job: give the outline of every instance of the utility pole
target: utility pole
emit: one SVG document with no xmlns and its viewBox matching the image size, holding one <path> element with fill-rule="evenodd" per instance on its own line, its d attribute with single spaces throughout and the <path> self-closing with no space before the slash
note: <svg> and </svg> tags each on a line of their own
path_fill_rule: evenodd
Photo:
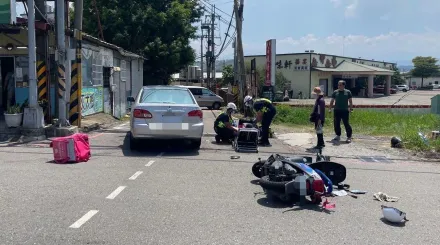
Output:
<svg viewBox="0 0 440 245">
<path fill-rule="evenodd" d="M 234 9 L 236 20 L 237 43 L 236 48 L 237 52 L 238 68 L 239 93 L 239 107 L 243 108 L 242 101 L 244 97 L 243 92 L 244 94 L 244 84 L 246 80 L 244 57 L 242 41 L 242 21 L 244 4 L 244 0 L 240 0 L 240 6 L 238 0 L 234 0 Z"/>
<path fill-rule="evenodd" d="M 237 51 L 237 39 L 236 36 L 233 42 L 234 56 L 234 80 L 232 85 L 235 86 L 239 84 L 236 84 L 238 80 L 238 68 Z"/>
<path fill-rule="evenodd" d="M 216 71 L 215 52 L 215 21 L 216 17 L 215 10 L 215 5 L 213 5 L 211 17 L 211 51 L 212 53 L 211 60 L 212 67 L 211 65 L 212 71 L 212 80 L 210 85 L 210 89 L 215 83 L 216 76 L 215 75 Z"/>
<path fill-rule="evenodd" d="M 201 85 L 203 88 L 204 76 L 204 67 L 203 56 L 204 58 L 203 51 L 203 39 L 204 35 L 203 30 L 203 23 L 201 23 L 201 46 L 200 57 L 201 73 Z"/>
<path fill-rule="evenodd" d="M 39 52 L 37 55 L 38 60 L 47 62 L 47 45 L 46 41 L 48 36 L 46 31 L 43 33 L 36 33 L 36 40 L 37 50 L 39 50 Z M 35 0 L 35 5 L 38 10 L 35 14 L 35 17 L 36 21 L 46 22 L 46 0 Z"/>
<path fill-rule="evenodd" d="M 28 10 L 28 40 L 29 70 L 29 108 L 25 108 L 24 113 L 23 127 L 29 129 L 39 129 L 43 127 L 43 112 L 42 108 L 38 106 L 37 99 L 37 83 L 36 60 L 36 51 L 35 16 L 35 0 L 27 0 Z"/>
<path fill-rule="evenodd" d="M 74 62 L 75 66 L 76 72 L 72 78 L 72 82 L 71 87 L 69 87 L 70 104 L 69 111 L 69 118 L 70 122 L 79 127 L 81 127 L 81 102 L 82 80 L 82 71 L 81 67 L 82 59 L 82 30 L 83 8 L 83 0 L 76 0 L 74 4 L 74 37 L 75 41 L 73 45 L 75 49 L 76 58 Z"/>
<path fill-rule="evenodd" d="M 58 79 L 58 83 L 57 94 L 59 99 L 58 108 L 59 109 L 58 122 L 59 126 L 63 126 L 67 125 L 66 100 L 66 76 L 65 72 L 66 56 L 65 30 L 65 10 L 64 0 L 56 0 L 56 25 L 57 43 L 58 49 L 56 55 Z M 28 1 L 34 1 L 30 0 Z"/>
<path fill-rule="evenodd" d="M 207 29 L 207 49 L 205 57 L 206 57 L 207 71 L 207 78 L 206 83 L 207 81 L 207 86 L 209 87 L 211 71 L 211 56 L 212 54 L 210 50 L 211 48 L 211 42 L 212 42 L 210 33 L 211 27 L 206 21 L 206 17 L 205 19 L 205 24 L 203 28 Z"/>
<path fill-rule="evenodd" d="M 34 108 L 38 105 L 37 101 L 37 97 L 36 64 L 36 51 L 35 16 L 35 4 L 34 0 L 28 0 L 28 41 L 29 63 L 29 91 L 30 89 L 29 96 L 29 107 Z"/>
<path fill-rule="evenodd" d="M 71 40 L 70 35 L 65 35 L 65 30 L 70 28 L 69 6 L 69 2 L 67 0 L 64 5 L 64 16 L 65 18 L 63 24 L 63 33 L 65 36 L 65 55 L 66 53 L 65 60 L 65 86 L 66 90 L 64 94 L 64 97 L 66 102 L 64 105 L 66 112 L 66 125 L 70 125 L 69 117 L 68 116 L 70 109 L 70 94 L 72 82 L 71 83 L 72 64 L 72 60 L 74 60 L 74 55 L 71 51 L 70 38 Z"/>
<path fill-rule="evenodd" d="M 35 0 L 28 0 L 28 41 L 29 63 L 29 91 L 30 89 L 29 96 L 29 107 L 34 108 L 38 106 L 37 99 L 37 88 L 36 65 L 36 48 L 35 13 Z"/>
</svg>

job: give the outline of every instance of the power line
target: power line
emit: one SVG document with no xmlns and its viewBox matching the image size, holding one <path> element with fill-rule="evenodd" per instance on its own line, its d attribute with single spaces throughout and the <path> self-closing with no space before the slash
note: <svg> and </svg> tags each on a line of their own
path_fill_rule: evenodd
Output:
<svg viewBox="0 0 440 245">
<path fill-rule="evenodd" d="M 229 30 L 231 26 L 233 18 L 234 10 L 233 10 L 229 24 L 228 28 L 227 29 L 226 36 L 223 41 L 223 43 L 218 54 L 217 53 L 216 57 L 220 57 L 219 56 L 223 50 L 224 46 L 226 42 L 227 37 L 229 33 Z"/>
<path fill-rule="evenodd" d="M 219 9 L 213 5 L 209 3 L 200 2 L 202 5 L 203 3 L 203 9 L 207 11 L 208 12 L 212 13 L 212 10 L 209 10 L 210 7 L 206 6 L 208 5 L 212 6 L 214 8 L 225 14 L 229 17 L 235 18 L 233 17 L 235 16 L 232 16 Z M 223 23 L 228 25 L 229 24 L 227 20 L 226 19 L 225 20 L 223 16 L 219 15 L 218 16 L 220 21 L 223 22 Z M 231 24 L 231 27 L 236 28 L 235 26 Z"/>
<path fill-rule="evenodd" d="M 216 7 L 212 4 L 204 0 L 200 0 L 207 4 L 219 11 L 226 15 L 230 17 L 231 17 L 233 16 L 229 14 Z"/>
<path fill-rule="evenodd" d="M 230 38 L 226 45 L 224 47 L 219 53 L 217 57 L 219 57 L 221 54 L 222 53 L 224 52 L 235 39 L 236 35 L 236 32 L 234 32 L 234 33 Z"/>
</svg>

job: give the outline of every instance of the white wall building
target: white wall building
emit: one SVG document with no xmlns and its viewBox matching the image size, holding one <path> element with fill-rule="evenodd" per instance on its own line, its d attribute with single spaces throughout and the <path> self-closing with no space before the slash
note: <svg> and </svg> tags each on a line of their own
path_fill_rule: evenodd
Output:
<svg viewBox="0 0 440 245">
<path fill-rule="evenodd" d="M 393 69 L 396 65 L 395 63 L 370 60 L 317 53 L 292 53 L 288 54 L 276 54 L 276 72 L 281 71 L 284 76 L 290 81 L 290 87 L 293 91 L 293 97 L 297 99 L 299 91 L 304 98 L 310 98 L 313 87 L 320 86 L 328 97 L 337 87 L 338 80 L 345 80 L 347 84 L 347 89 L 355 89 L 358 84 L 364 83 L 368 84 L 366 91 L 368 97 L 373 97 L 373 87 L 374 77 L 378 75 L 383 75 L 387 76 L 387 87 L 391 85 L 391 77 L 394 73 Z M 266 61 L 266 55 L 253 55 L 251 56 L 245 56 L 245 62 L 250 62 L 254 59 L 258 69 L 265 67 Z"/>
<path fill-rule="evenodd" d="M 410 76 L 406 75 L 408 76 L 405 76 L 406 84 L 411 88 L 417 88 L 422 86 L 422 78 L 418 77 L 414 77 Z M 440 83 L 440 77 L 431 77 L 427 78 L 424 78 L 423 81 L 423 86 L 432 85 L 433 85 L 438 88 L 438 87 Z"/>
</svg>

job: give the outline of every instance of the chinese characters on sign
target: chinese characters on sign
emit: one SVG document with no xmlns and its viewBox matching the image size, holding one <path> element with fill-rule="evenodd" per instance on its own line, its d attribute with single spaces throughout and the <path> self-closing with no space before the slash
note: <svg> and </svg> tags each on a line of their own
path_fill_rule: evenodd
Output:
<svg viewBox="0 0 440 245">
<path fill-rule="evenodd" d="M 277 70 L 278 69 L 292 69 L 298 71 L 302 71 L 300 70 L 306 71 L 304 70 L 309 70 L 309 65 L 307 59 L 301 59 L 303 60 L 297 59 L 293 62 L 290 60 L 284 60 L 284 63 L 283 60 L 278 60 L 276 63 Z"/>
<path fill-rule="evenodd" d="M 266 80 L 265 84 L 266 86 L 270 86 L 271 84 L 271 69 L 272 59 L 271 44 L 270 40 L 266 42 Z"/>
</svg>

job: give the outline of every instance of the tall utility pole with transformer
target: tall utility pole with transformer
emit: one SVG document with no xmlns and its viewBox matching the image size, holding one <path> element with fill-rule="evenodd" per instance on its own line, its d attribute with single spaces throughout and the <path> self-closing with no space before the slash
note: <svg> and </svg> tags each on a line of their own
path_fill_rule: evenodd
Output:
<svg viewBox="0 0 440 245">
<path fill-rule="evenodd" d="M 234 0 L 234 8 L 236 23 L 236 27 L 237 37 L 236 42 L 235 49 L 237 53 L 237 66 L 239 94 L 238 105 L 239 108 L 243 109 L 244 87 L 245 87 L 246 77 L 245 65 L 244 60 L 244 56 L 242 40 L 242 26 L 243 18 L 244 0 L 238 0 Z"/>
</svg>

